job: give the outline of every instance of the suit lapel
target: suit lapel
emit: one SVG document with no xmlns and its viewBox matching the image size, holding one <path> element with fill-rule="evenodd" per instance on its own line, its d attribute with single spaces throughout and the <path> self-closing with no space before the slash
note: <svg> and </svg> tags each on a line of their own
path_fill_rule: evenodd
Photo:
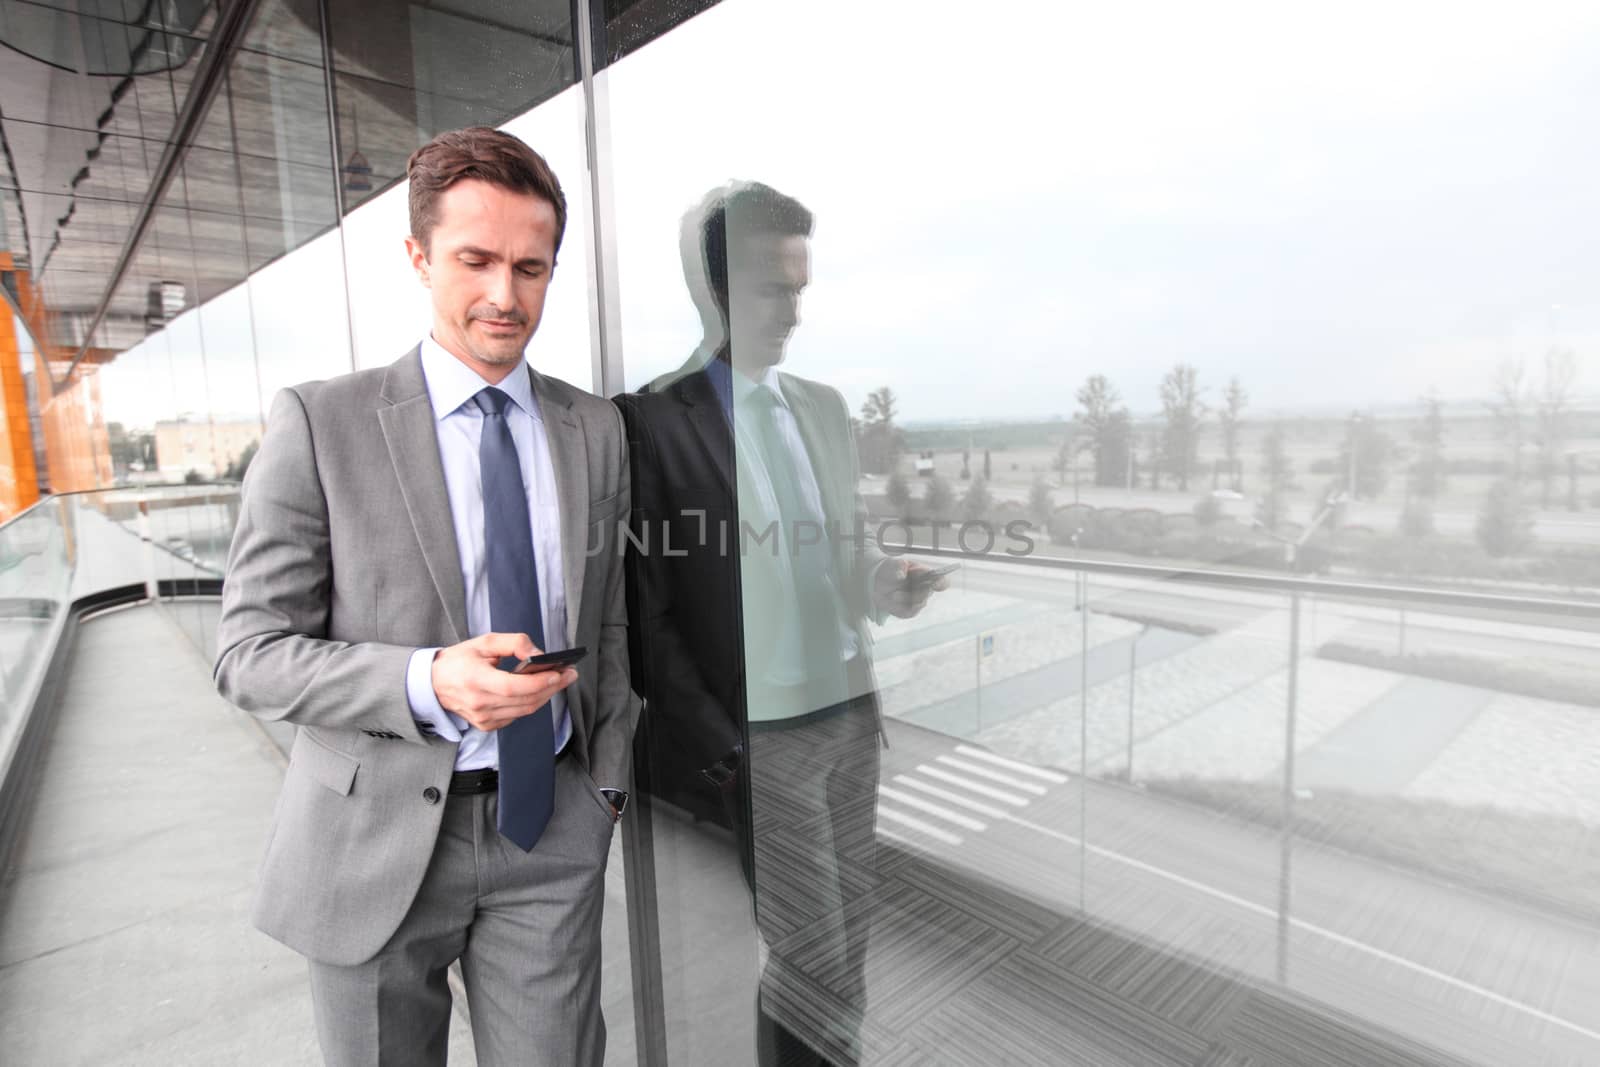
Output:
<svg viewBox="0 0 1600 1067">
<path fill-rule="evenodd" d="M 834 443 L 829 440 L 823 421 L 822 412 L 811 391 L 802 380 L 786 374 L 781 374 L 783 393 L 790 407 L 806 448 L 811 467 L 821 495 L 826 518 L 843 522 L 850 518 L 849 509 L 841 509 L 838 494 L 842 487 L 841 474 L 834 462 Z"/>
<path fill-rule="evenodd" d="M 567 606 L 566 647 L 575 645 L 582 602 L 588 540 L 589 495 L 587 441 L 581 425 L 569 402 L 558 394 L 552 383 L 529 368 L 534 394 L 538 402 L 556 483 L 561 524 L 563 575 Z"/>
<path fill-rule="evenodd" d="M 459 556 L 446 484 L 438 447 L 435 417 L 426 388 L 418 347 L 389 368 L 384 380 L 377 413 L 402 496 L 427 568 L 454 632 L 454 643 L 467 639 L 466 605 Z"/>
<path fill-rule="evenodd" d="M 702 372 L 687 376 L 671 386 L 688 406 L 688 420 L 709 457 L 713 468 L 719 477 L 723 491 L 733 498 L 734 488 L 731 460 L 733 449 L 732 432 L 709 378 Z"/>
</svg>

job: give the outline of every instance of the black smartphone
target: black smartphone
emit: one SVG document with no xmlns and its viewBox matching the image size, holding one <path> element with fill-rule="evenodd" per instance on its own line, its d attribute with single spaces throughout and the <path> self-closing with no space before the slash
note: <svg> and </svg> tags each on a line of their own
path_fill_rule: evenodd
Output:
<svg viewBox="0 0 1600 1067">
<path fill-rule="evenodd" d="M 579 646 L 572 648 L 544 653 L 530 657 L 520 662 L 514 669 L 514 673 L 524 674 L 555 670 L 574 665 L 587 655 L 587 647 Z"/>
<path fill-rule="evenodd" d="M 905 579 L 913 588 L 920 589 L 929 587 L 940 578 L 950 575 L 959 569 L 960 563 L 953 563 L 946 565 L 934 567 L 923 570 L 908 572 Z"/>
</svg>

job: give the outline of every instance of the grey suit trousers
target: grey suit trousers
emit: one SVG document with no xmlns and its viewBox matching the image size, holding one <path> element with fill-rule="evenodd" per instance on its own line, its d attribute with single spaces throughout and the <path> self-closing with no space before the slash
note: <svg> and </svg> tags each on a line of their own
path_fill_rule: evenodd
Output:
<svg viewBox="0 0 1600 1067">
<path fill-rule="evenodd" d="M 605 1028 L 600 1009 L 601 922 L 605 867 L 613 828 L 609 810 L 574 758 L 557 762 L 554 816 L 534 849 L 526 853 L 498 834 L 495 793 L 447 798 L 442 827 L 419 892 L 396 932 L 372 960 L 349 967 L 310 961 L 312 993 L 318 1034 L 326 1062 L 334 1067 L 432 1067 L 446 1062 L 451 1000 L 446 975 L 450 963 L 461 960 L 478 1063 L 484 1067 L 598 1067 L 604 1060 Z"/>
</svg>

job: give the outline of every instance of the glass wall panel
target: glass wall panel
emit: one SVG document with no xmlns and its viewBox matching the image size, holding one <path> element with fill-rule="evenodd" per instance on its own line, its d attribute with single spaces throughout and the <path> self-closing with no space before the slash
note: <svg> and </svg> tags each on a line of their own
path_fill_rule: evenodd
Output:
<svg viewBox="0 0 1600 1067">
<path fill-rule="evenodd" d="M 117 484 L 138 484 L 164 480 L 157 457 L 155 435 L 157 419 L 171 406 L 172 388 L 170 359 L 165 334 L 158 331 L 122 352 L 102 368 L 102 385 L 114 480 Z"/>
<path fill-rule="evenodd" d="M 432 319 L 428 291 L 420 283 L 408 257 L 404 241 L 410 231 L 405 182 L 372 197 L 344 218 L 342 225 L 347 268 L 344 281 L 348 291 L 350 320 L 354 336 L 357 365 L 366 368 L 386 365 L 412 349 L 429 330 Z"/>
<path fill-rule="evenodd" d="M 196 294 L 204 358 L 210 433 L 209 454 L 201 471 L 207 478 L 236 480 L 242 474 L 244 453 L 260 439 L 262 414 L 253 338 L 253 312 L 248 285 L 243 284 L 251 263 L 241 190 L 242 164 L 235 148 L 234 107 L 226 84 L 210 106 L 193 146 L 185 156 L 180 176 L 197 260 Z"/>
<path fill-rule="evenodd" d="M 414 149 L 440 131 L 472 125 L 498 126 L 568 88 L 577 78 L 571 35 L 571 5 L 564 0 L 512 3 L 496 0 L 440 5 L 397 0 L 332 1 L 329 6 L 336 77 L 337 123 L 344 205 L 347 212 L 404 177 L 405 163 Z"/>
<path fill-rule="evenodd" d="M 1589 12 L 1551 5 L 1512 19 L 1424 9 L 1042 5 L 1005 9 L 1000 50 L 974 51 L 970 10 L 727 0 L 611 65 L 600 80 L 620 315 L 636 490 L 633 597 L 636 682 L 649 702 L 636 757 L 643 806 L 632 843 L 643 926 L 641 1043 L 674 1063 L 733 1062 L 1557 1062 L 1600 1057 L 1598 908 L 1580 868 L 1596 836 L 1589 729 L 1600 569 L 1590 512 L 1600 414 L 1588 392 L 1600 312 L 1583 254 L 1600 236 L 1585 200 L 1600 174 L 1582 98 L 1600 36 Z"/>
<path fill-rule="evenodd" d="M 239 51 L 233 56 L 229 72 L 234 121 L 251 270 L 257 269 L 330 228 L 337 218 L 326 79 L 315 0 L 271 0 L 261 5 Z"/>
<path fill-rule="evenodd" d="M 8 162 L 21 190 L 21 209 L 27 221 L 26 267 L 49 312 L 31 323 L 43 342 L 67 347 L 69 358 L 85 343 L 91 317 L 110 280 L 110 272 L 128 236 L 133 210 L 147 191 L 217 15 L 213 4 L 185 2 L 147 10 L 112 6 L 56 11 L 30 4 L 8 4 L 0 34 L 19 51 L 8 52 L 4 130 Z M 71 63 L 55 66 L 49 56 L 64 48 L 75 57 Z M 47 28 L 39 20 L 48 22 L 48 48 L 29 48 Z"/>
<path fill-rule="evenodd" d="M 248 282 L 253 318 L 254 340 L 263 410 L 269 412 L 273 396 L 282 388 L 304 381 L 331 377 L 353 369 L 344 285 L 344 269 L 340 233 L 335 228 L 252 274 Z"/>
</svg>

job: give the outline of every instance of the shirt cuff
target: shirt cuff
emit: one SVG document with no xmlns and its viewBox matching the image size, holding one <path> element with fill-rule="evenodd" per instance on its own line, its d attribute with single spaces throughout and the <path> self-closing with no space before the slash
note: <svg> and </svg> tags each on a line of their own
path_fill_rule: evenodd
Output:
<svg viewBox="0 0 1600 1067">
<path fill-rule="evenodd" d="M 869 620 L 878 625 L 884 625 L 891 614 L 887 606 L 879 601 L 877 583 L 879 571 L 886 565 L 897 565 L 899 557 L 885 556 L 869 569 L 866 575 L 867 599 L 869 607 L 867 613 Z"/>
<path fill-rule="evenodd" d="M 433 660 L 440 648 L 422 648 L 412 652 L 406 674 L 406 693 L 412 716 L 423 733 L 454 743 L 461 741 L 461 732 L 449 713 L 440 705 L 431 680 L 431 668 Z"/>
</svg>

